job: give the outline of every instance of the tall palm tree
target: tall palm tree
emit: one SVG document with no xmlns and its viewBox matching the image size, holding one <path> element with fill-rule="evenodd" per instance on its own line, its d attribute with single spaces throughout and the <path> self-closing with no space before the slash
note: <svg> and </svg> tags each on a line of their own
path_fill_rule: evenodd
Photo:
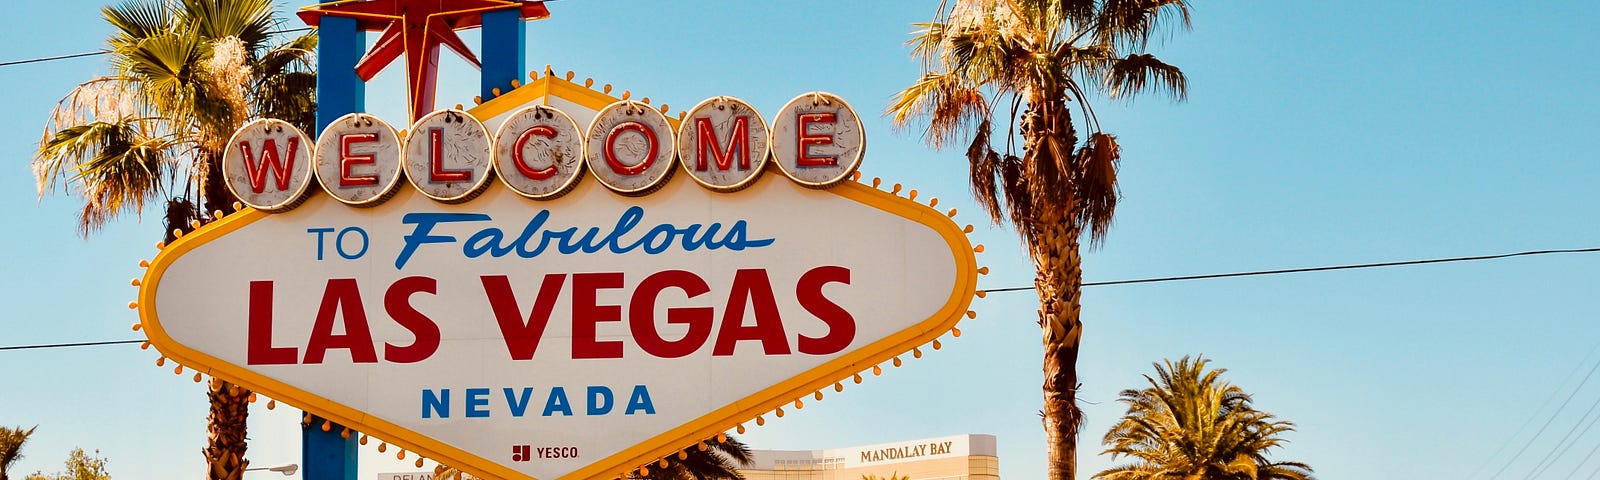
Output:
<svg viewBox="0 0 1600 480">
<path fill-rule="evenodd" d="M 278 117 L 309 131 L 313 126 L 315 109 L 313 52 L 318 38 L 311 32 L 276 45 L 269 41 L 281 24 L 270 0 L 131 0 L 102 9 L 104 19 L 114 27 L 107 48 L 113 73 L 80 84 L 57 105 L 32 164 L 41 196 L 63 188 L 82 197 L 78 232 L 86 238 L 113 219 L 130 212 L 140 216 L 147 202 L 166 199 L 166 240 L 172 240 L 174 230 L 187 230 L 192 221 L 213 219 L 217 214 L 231 212 L 234 199 L 222 181 L 221 163 L 225 142 L 240 125 L 253 118 Z M 218 380 L 211 381 L 207 456 L 209 478 L 236 480 L 244 473 L 249 390 Z"/>
<path fill-rule="evenodd" d="M 1313 480 L 1311 466 L 1298 462 L 1274 462 L 1267 458 L 1268 451 L 1287 443 L 1280 435 L 1294 430 L 1292 422 L 1276 420 L 1272 414 L 1253 408 L 1250 396 L 1239 387 L 1219 379 L 1224 369 L 1206 370 L 1207 360 L 1202 357 L 1192 361 L 1186 356 L 1175 363 L 1155 364 L 1157 378 L 1146 377 L 1149 387 L 1124 390 L 1118 400 L 1128 406 L 1127 413 L 1103 438 L 1112 457 L 1131 457 L 1134 462 L 1102 471 L 1093 477 L 1100 480 L 1149 480 L 1172 479 L 1216 480 Z"/>
<path fill-rule="evenodd" d="M 1035 289 L 1041 300 L 1039 318 L 1044 344 L 1044 400 L 1041 414 L 1047 437 L 1047 479 L 1072 479 L 1076 471 L 1076 442 L 1083 415 L 1075 403 L 1078 380 L 1076 365 L 1081 340 L 1080 303 L 1081 272 L 1080 239 L 1086 231 L 1093 246 L 1105 239 L 1119 196 L 1116 177 L 1121 151 L 1115 137 L 1102 131 L 1089 102 L 1092 91 L 1119 99 L 1150 91 L 1183 99 L 1187 82 L 1181 70 L 1145 53 L 1150 40 L 1170 24 L 1189 26 L 1188 0 L 944 0 L 932 22 L 922 24 L 908 44 L 923 63 L 923 77 L 897 95 L 886 112 L 899 127 L 916 121 L 927 125 L 925 140 L 936 149 L 966 139 L 972 192 L 995 224 L 1012 223 L 1036 267 Z M 1089 133 L 1082 143 L 1072 116 L 1074 102 L 1082 116 L 1079 121 Z M 994 139 L 991 121 L 998 116 L 1005 123 L 1002 137 Z"/>
<path fill-rule="evenodd" d="M 24 430 L 20 428 L 0 427 L 0 480 L 9 480 L 8 472 L 14 462 L 22 458 L 21 449 L 37 426 Z"/>
</svg>

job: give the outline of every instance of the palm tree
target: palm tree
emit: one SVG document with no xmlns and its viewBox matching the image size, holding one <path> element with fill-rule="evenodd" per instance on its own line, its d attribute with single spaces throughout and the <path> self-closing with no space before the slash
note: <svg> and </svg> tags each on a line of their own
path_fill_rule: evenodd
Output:
<svg viewBox="0 0 1600 480">
<path fill-rule="evenodd" d="M 909 476 L 901 476 L 896 472 L 891 473 L 891 475 L 887 477 L 880 477 L 876 475 L 862 475 L 862 480 L 910 480 Z"/>
<path fill-rule="evenodd" d="M 133 0 L 102 9 L 103 16 L 114 28 L 106 50 L 111 59 L 112 73 L 80 84 L 57 105 L 32 165 L 41 197 L 62 187 L 84 199 L 79 215 L 79 234 L 86 237 L 117 217 L 131 212 L 140 216 L 147 202 L 166 199 L 166 240 L 172 240 L 174 230 L 187 230 L 192 221 L 205 221 L 232 210 L 233 197 L 222 182 L 220 164 L 226 140 L 248 119 L 263 117 L 281 118 L 309 131 L 313 127 L 315 75 L 312 60 L 317 38 L 312 32 L 275 45 L 268 42 L 280 24 L 270 0 Z M 205 451 L 211 479 L 237 479 L 244 471 L 249 390 L 215 379 L 210 384 L 209 442 Z"/>
<path fill-rule="evenodd" d="M 20 428 L 0 427 L 0 480 L 9 480 L 8 472 L 14 462 L 22 458 L 21 449 L 37 426 L 24 430 Z"/>
<path fill-rule="evenodd" d="M 1169 360 L 1155 365 L 1157 378 L 1145 377 L 1150 386 L 1140 390 L 1130 389 L 1121 392 L 1119 400 L 1128 406 L 1127 414 L 1103 437 L 1107 448 L 1104 453 L 1133 458 L 1135 462 L 1108 469 L 1095 475 L 1094 479 L 1121 480 L 1192 479 L 1198 480 L 1313 480 L 1311 467 L 1301 462 L 1273 462 L 1267 458 L 1267 452 L 1288 442 L 1279 436 L 1294 429 L 1292 422 L 1276 420 L 1272 414 L 1253 408 L 1250 396 L 1239 387 L 1219 379 L 1224 369 L 1206 370 L 1207 360 L 1202 357 L 1192 361 L 1186 356 L 1175 364 Z"/>
<path fill-rule="evenodd" d="M 1188 0 L 944 0 L 932 22 L 922 24 L 908 44 L 923 63 L 921 79 L 898 94 L 886 112 L 899 127 L 915 121 L 927 123 L 925 140 L 936 149 L 971 136 L 966 150 L 973 193 L 996 225 L 1009 221 L 1018 232 L 1036 267 L 1035 289 L 1041 300 L 1039 318 L 1044 344 L 1044 400 L 1041 414 L 1047 435 L 1048 479 L 1072 479 L 1076 470 L 1076 442 L 1083 415 L 1075 403 L 1078 380 L 1076 365 L 1082 333 L 1080 318 L 1081 259 L 1079 238 L 1087 231 L 1093 246 L 1105 240 L 1119 196 L 1116 175 L 1121 152 L 1115 137 L 1102 131 L 1088 100 L 1090 90 L 1118 99 L 1152 91 L 1183 99 L 1187 82 L 1181 70 L 1145 53 L 1150 40 L 1169 24 L 1189 26 Z M 992 138 L 992 117 L 1007 112 L 1004 137 Z M 1072 116 L 1072 103 L 1076 103 L 1088 135 L 1081 143 Z M 1003 155 L 994 147 L 1003 143 Z"/>
</svg>

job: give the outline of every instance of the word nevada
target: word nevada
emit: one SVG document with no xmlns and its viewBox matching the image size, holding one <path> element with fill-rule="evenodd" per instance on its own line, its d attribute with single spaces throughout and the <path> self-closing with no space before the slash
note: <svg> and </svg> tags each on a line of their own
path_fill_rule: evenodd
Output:
<svg viewBox="0 0 1600 480">
<path fill-rule="evenodd" d="M 656 191 L 679 169 L 705 188 L 718 192 L 734 192 L 752 184 L 771 161 L 786 177 L 809 188 L 826 188 L 846 179 L 860 164 L 866 143 L 860 119 L 846 102 L 830 93 L 814 92 L 798 96 L 780 109 L 770 124 L 751 106 L 738 98 L 722 96 L 704 100 L 676 121 L 640 102 L 623 100 L 602 108 L 584 130 L 564 111 L 545 105 L 528 106 L 506 116 L 492 135 L 485 124 L 464 110 L 439 110 L 421 118 L 408 130 L 399 132 L 379 118 L 358 112 L 331 122 L 314 142 L 294 126 L 277 119 L 259 119 L 240 128 L 229 140 L 222 164 L 227 187 L 245 204 L 262 211 L 277 212 L 295 208 L 309 196 L 314 183 L 338 201 L 354 206 L 374 206 L 394 196 L 402 178 L 425 196 L 442 203 L 462 203 L 477 197 L 495 178 L 524 198 L 550 200 L 571 191 L 586 170 L 611 191 L 636 197 Z"/>
</svg>

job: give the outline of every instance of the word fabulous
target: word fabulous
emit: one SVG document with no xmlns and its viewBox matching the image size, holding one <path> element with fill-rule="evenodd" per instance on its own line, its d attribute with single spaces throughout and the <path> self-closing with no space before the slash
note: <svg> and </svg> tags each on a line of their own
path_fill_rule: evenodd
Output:
<svg viewBox="0 0 1600 480">
<path fill-rule="evenodd" d="M 668 117 L 640 102 L 618 101 L 600 110 L 587 128 L 581 130 L 571 116 L 556 108 L 540 105 L 525 107 L 507 116 L 493 135 L 481 121 L 461 110 L 439 110 L 419 119 L 404 136 L 380 119 L 360 113 L 347 115 L 329 124 L 315 142 L 289 123 L 274 119 L 257 120 L 242 127 L 230 138 L 222 165 L 227 186 L 245 204 L 264 211 L 285 211 L 301 204 L 315 183 L 336 200 L 355 206 L 376 206 L 392 196 L 403 179 L 429 198 L 446 203 L 468 202 L 496 178 L 520 195 L 534 200 L 559 197 L 575 186 L 585 169 L 610 190 L 626 195 L 644 195 L 657 190 L 679 168 L 705 188 L 724 193 L 749 186 L 765 168 L 769 158 L 785 176 L 807 187 L 824 188 L 842 181 L 859 166 L 866 142 L 859 118 L 847 103 L 832 94 L 817 92 L 802 95 L 785 104 L 769 125 L 752 106 L 736 98 L 723 96 L 705 100 L 690 110 L 675 129 Z"/>
</svg>

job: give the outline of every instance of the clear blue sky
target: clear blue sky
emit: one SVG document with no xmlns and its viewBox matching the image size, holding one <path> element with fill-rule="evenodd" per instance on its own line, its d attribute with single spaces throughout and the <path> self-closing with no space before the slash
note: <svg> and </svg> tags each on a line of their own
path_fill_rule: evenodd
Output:
<svg viewBox="0 0 1600 480">
<path fill-rule="evenodd" d="M 1157 52 L 1190 75 L 1189 102 L 1098 103 L 1102 123 L 1124 146 L 1121 208 L 1107 244 L 1085 256 L 1090 281 L 1600 246 L 1600 140 L 1594 115 L 1600 110 L 1599 11 L 1587 2 L 1462 2 L 1430 7 L 1421 2 L 1196 2 L 1193 32 L 1175 35 Z M 1081 449 L 1084 477 L 1111 464 L 1097 441 L 1120 412 L 1116 392 L 1138 385 L 1154 360 L 1205 353 L 1264 408 L 1299 425 L 1276 458 L 1308 462 L 1325 478 L 1488 478 L 1528 445 L 1498 478 L 1594 478 L 1600 459 L 1579 465 L 1600 443 L 1585 412 L 1600 402 L 1600 378 L 1576 392 L 1560 415 L 1550 416 L 1597 359 L 1590 351 L 1600 340 L 1600 253 L 1427 266 L 1090 288 L 1085 293 L 1081 404 L 1089 414 Z M 909 185 L 973 214 L 960 152 L 927 150 L 914 132 L 895 133 L 877 113 L 918 71 L 902 45 L 913 22 L 928 20 L 938 1 L 672 2 L 563 0 L 550 5 L 555 17 L 531 25 L 529 65 L 552 64 L 682 110 L 709 96 L 734 94 L 769 112 L 799 92 L 827 89 L 849 99 L 863 114 L 871 144 L 863 171 Z M 138 259 L 154 256 L 160 215 L 115 222 L 86 242 L 73 232 L 76 199 L 58 193 L 37 199 L 28 164 L 51 106 L 75 84 L 108 70 L 102 57 L 0 68 L 0 217 L 11 233 L 1 238 L 0 345 L 130 339 Z M 1044 469 L 1036 298 L 1025 292 L 991 294 L 948 347 L 753 431 L 744 438 L 756 448 L 817 449 L 969 432 L 998 434 L 1003 477 L 1040 478 Z M 118 480 L 201 477 L 206 404 L 202 387 L 155 365 L 156 352 L 113 346 L 0 352 L 0 425 L 40 425 L 16 471 L 55 470 L 73 446 L 101 450 Z M 108 28 L 98 19 L 98 0 L 15 3 L 0 34 L 0 61 L 99 49 Z M 251 460 L 260 467 L 298 461 L 297 415 L 286 407 L 270 413 L 258 407 L 252 418 Z M 979 287 L 1030 286 L 1032 269 L 1011 232 L 965 216 L 989 250 L 979 258 L 994 270 Z M 477 75 L 447 53 L 439 105 L 471 102 Z M 398 68 L 391 68 L 369 92 L 369 105 L 398 124 L 404 111 Z M 412 467 L 376 461 L 375 443 L 363 448 L 363 478 Z"/>
</svg>

